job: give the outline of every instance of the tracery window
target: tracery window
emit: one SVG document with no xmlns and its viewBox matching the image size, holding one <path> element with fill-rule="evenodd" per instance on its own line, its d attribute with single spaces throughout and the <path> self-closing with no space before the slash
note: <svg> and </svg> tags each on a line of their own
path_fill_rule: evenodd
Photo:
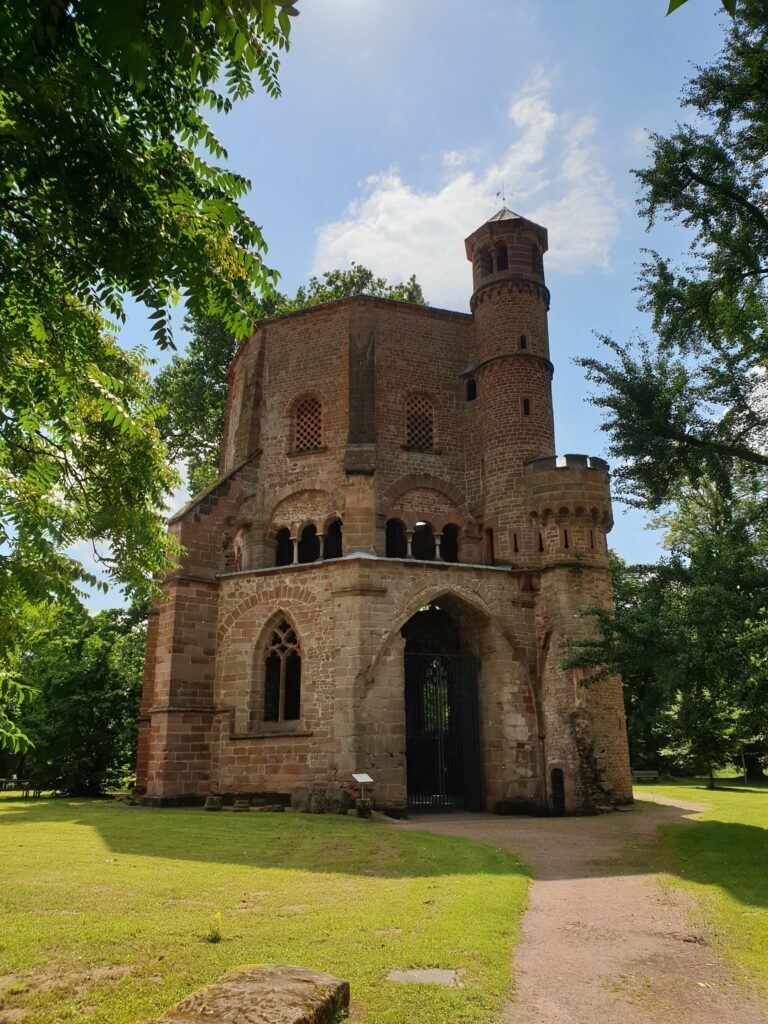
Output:
<svg viewBox="0 0 768 1024">
<path fill-rule="evenodd" d="M 434 410 L 431 401 L 421 394 L 409 397 L 406 404 L 406 446 L 421 450 L 431 450 L 434 446 Z"/>
<path fill-rule="evenodd" d="M 307 452 L 323 448 L 322 413 L 322 404 L 316 397 L 308 396 L 300 400 L 296 407 L 294 421 L 294 452 Z"/>
<path fill-rule="evenodd" d="M 295 631 L 286 620 L 281 620 L 271 635 L 265 661 L 264 710 L 264 722 L 297 721 L 300 716 L 301 666 L 301 651 Z"/>
</svg>

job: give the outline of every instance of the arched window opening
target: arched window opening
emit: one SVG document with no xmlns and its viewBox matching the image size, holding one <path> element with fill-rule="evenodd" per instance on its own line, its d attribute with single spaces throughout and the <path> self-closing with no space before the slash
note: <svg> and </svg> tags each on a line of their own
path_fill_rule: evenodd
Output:
<svg viewBox="0 0 768 1024">
<path fill-rule="evenodd" d="M 386 524 L 386 557 L 407 559 L 407 542 L 406 533 L 404 525 L 400 520 L 394 519 L 389 519 Z"/>
<path fill-rule="evenodd" d="M 409 398 L 406 405 L 406 443 L 408 447 L 423 450 L 431 450 L 434 445 L 434 411 L 433 406 L 429 399 L 424 396 L 416 395 Z"/>
<path fill-rule="evenodd" d="M 481 253 L 481 263 L 484 275 L 488 275 L 494 273 L 493 255 L 491 251 L 486 250 Z"/>
<path fill-rule="evenodd" d="M 521 350 L 526 350 L 528 346 L 527 336 L 524 334 L 520 336 L 519 345 Z"/>
<path fill-rule="evenodd" d="M 466 381 L 466 400 L 469 402 L 475 401 L 477 397 L 477 384 L 475 378 L 471 378 Z"/>
<path fill-rule="evenodd" d="M 293 542 L 289 529 L 285 527 L 278 530 L 276 537 L 276 549 L 275 566 L 281 566 L 289 565 L 293 563 Z"/>
<path fill-rule="evenodd" d="M 565 796 L 564 775 L 562 769 L 558 768 L 551 769 L 551 792 L 553 812 L 557 815 L 563 815 L 565 812 Z"/>
<path fill-rule="evenodd" d="M 495 561 L 494 542 L 494 534 L 492 528 L 484 528 L 482 538 L 482 556 L 483 564 L 488 565 L 493 565 Z"/>
<path fill-rule="evenodd" d="M 294 721 L 300 718 L 301 653 L 295 631 L 285 620 L 281 620 L 271 635 L 265 658 L 264 713 L 264 721 Z"/>
<path fill-rule="evenodd" d="M 413 535 L 411 549 L 413 558 L 419 560 L 433 560 L 435 556 L 435 543 L 432 529 L 430 525 L 426 523 L 417 523 Z"/>
<path fill-rule="evenodd" d="M 529 416 L 531 412 L 531 404 L 530 399 L 524 398 L 522 401 L 522 411 L 524 416 Z"/>
<path fill-rule="evenodd" d="M 342 537 L 342 525 L 341 520 L 336 519 L 326 528 L 324 543 L 324 559 L 336 559 L 342 557 L 343 552 Z"/>
<path fill-rule="evenodd" d="M 509 266 L 508 255 L 508 251 L 506 245 L 499 245 L 496 249 L 496 266 L 498 271 L 503 271 L 508 270 Z"/>
<path fill-rule="evenodd" d="M 304 564 L 310 563 L 319 559 L 320 551 L 320 544 L 316 527 L 312 524 L 308 524 L 302 529 L 298 545 L 298 559 L 299 563 Z"/>
<path fill-rule="evenodd" d="M 320 449 L 323 445 L 322 424 L 322 406 L 319 400 L 311 396 L 302 399 L 296 406 L 294 428 L 294 451 L 302 453 Z"/>
<path fill-rule="evenodd" d="M 440 543 L 440 556 L 443 562 L 456 563 L 459 561 L 458 554 L 459 543 L 458 545 L 459 531 L 457 526 L 453 524 L 448 524 L 443 528 Z"/>
</svg>

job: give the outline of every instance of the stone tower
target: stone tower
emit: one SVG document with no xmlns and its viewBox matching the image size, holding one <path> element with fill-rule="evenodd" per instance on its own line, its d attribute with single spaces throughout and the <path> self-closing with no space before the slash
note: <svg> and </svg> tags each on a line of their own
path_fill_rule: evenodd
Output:
<svg viewBox="0 0 768 1024">
<path fill-rule="evenodd" d="M 390 811 L 449 808 L 581 812 L 632 799 L 620 680 L 585 686 L 561 664 L 571 642 L 590 628 L 584 609 L 612 602 L 606 535 L 612 524 L 608 466 L 600 459 L 577 455 L 555 457 L 547 316 L 549 294 L 543 277 L 547 230 L 504 208 L 465 240 L 474 275 L 470 315 L 362 296 L 264 321 L 239 347 L 231 368 L 220 480 L 170 520 L 187 553 L 150 620 L 136 783 L 151 802 L 196 801 L 210 793 L 283 798 L 312 787 L 335 791 L 362 769 L 375 777 L 374 801 Z"/>
</svg>

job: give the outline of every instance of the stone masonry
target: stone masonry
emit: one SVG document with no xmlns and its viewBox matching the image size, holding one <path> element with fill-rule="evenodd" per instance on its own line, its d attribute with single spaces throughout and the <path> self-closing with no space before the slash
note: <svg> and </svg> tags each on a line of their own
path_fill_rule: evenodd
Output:
<svg viewBox="0 0 768 1024">
<path fill-rule="evenodd" d="M 402 813 L 414 791 L 466 793 L 465 807 L 583 813 L 632 798 L 621 684 L 617 678 L 584 687 L 574 672 L 560 668 L 569 643 L 591 628 L 582 610 L 612 603 L 606 536 L 612 525 L 608 466 L 599 457 L 555 456 L 547 314 L 550 299 L 542 268 L 548 232 L 505 208 L 465 240 L 475 285 L 469 314 L 361 296 L 266 320 L 240 346 L 231 367 L 219 480 L 171 519 L 170 528 L 187 551 L 150 617 L 139 739 L 137 789 L 152 803 L 198 802 L 210 795 L 289 795 L 296 787 L 347 786 L 354 771 L 371 773 L 375 806 Z M 471 697 L 440 688 L 458 663 L 471 666 Z M 477 749 L 479 797 L 470 798 L 465 778 L 468 751 Z M 461 714 L 465 717 L 459 754 L 445 748 Z M 436 718 L 427 706 L 439 689 L 448 706 Z M 421 684 L 407 666 L 427 665 Z"/>
</svg>

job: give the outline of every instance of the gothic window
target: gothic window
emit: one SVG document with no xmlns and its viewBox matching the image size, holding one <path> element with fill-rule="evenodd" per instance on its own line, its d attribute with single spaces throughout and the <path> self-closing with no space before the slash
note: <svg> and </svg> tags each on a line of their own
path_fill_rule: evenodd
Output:
<svg viewBox="0 0 768 1024">
<path fill-rule="evenodd" d="M 386 557 L 391 558 L 399 558 L 403 559 L 407 558 L 407 542 L 405 528 L 404 524 L 398 519 L 391 519 L 386 522 Z"/>
<path fill-rule="evenodd" d="M 323 445 L 322 420 L 322 403 L 310 395 L 300 400 L 295 410 L 294 425 L 294 452 L 307 452 L 321 449 Z"/>
<path fill-rule="evenodd" d="M 432 403 L 424 396 L 416 395 L 409 398 L 406 405 L 406 443 L 408 447 L 423 450 L 431 450 L 434 446 L 434 411 Z"/>
<path fill-rule="evenodd" d="M 324 540 L 324 559 L 334 559 L 342 557 L 343 552 L 342 537 L 342 525 L 341 521 L 337 519 L 330 523 L 326 530 Z"/>
<path fill-rule="evenodd" d="M 276 549 L 275 566 L 282 566 L 293 564 L 293 541 L 291 537 L 290 531 L 286 526 L 278 530 L 276 537 Z"/>
<path fill-rule="evenodd" d="M 316 528 L 313 524 L 309 524 L 302 529 L 298 544 L 298 562 L 304 564 L 313 562 L 319 559 L 320 553 L 320 543 Z"/>
<path fill-rule="evenodd" d="M 301 653 L 295 630 L 284 620 L 280 620 L 270 637 L 265 660 L 264 707 L 264 721 L 294 721 L 300 718 Z"/>
</svg>

